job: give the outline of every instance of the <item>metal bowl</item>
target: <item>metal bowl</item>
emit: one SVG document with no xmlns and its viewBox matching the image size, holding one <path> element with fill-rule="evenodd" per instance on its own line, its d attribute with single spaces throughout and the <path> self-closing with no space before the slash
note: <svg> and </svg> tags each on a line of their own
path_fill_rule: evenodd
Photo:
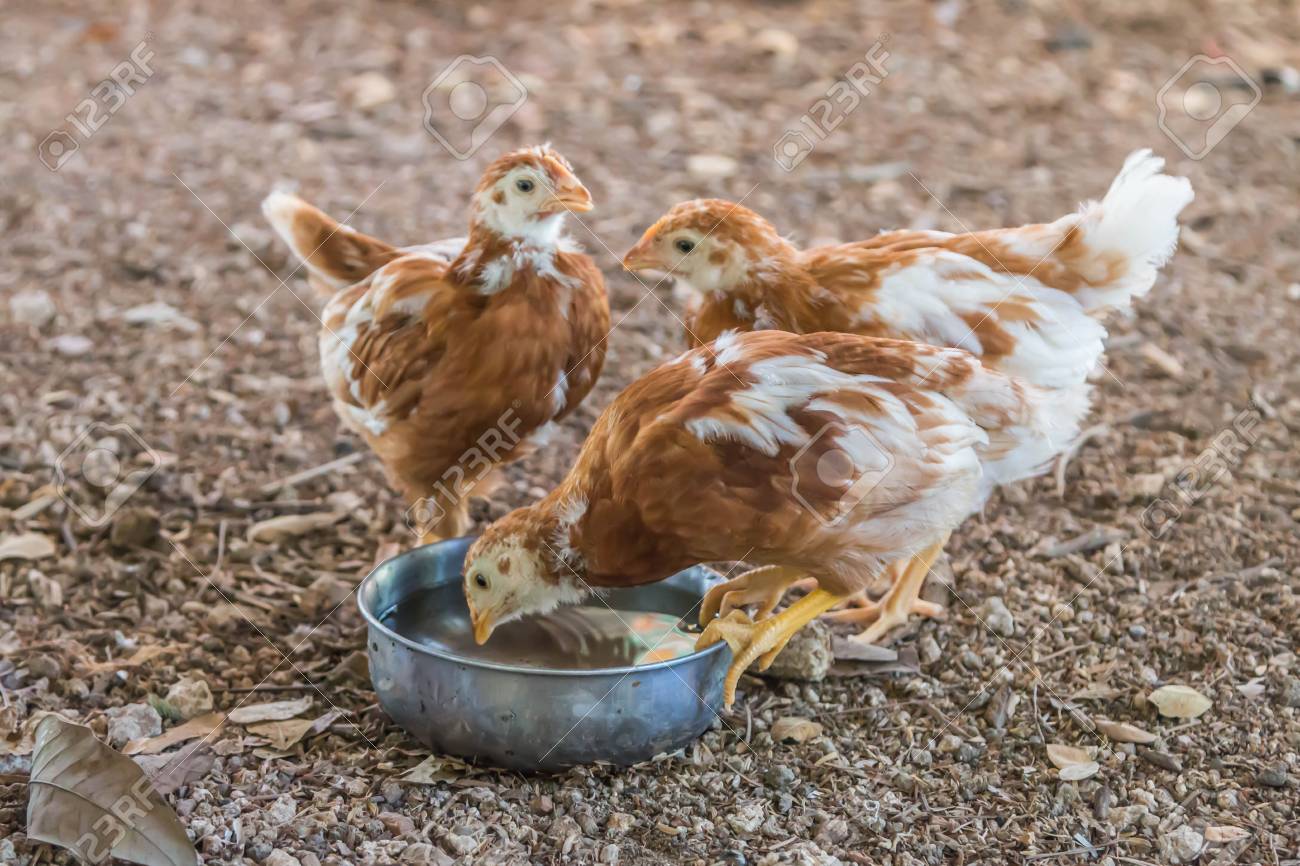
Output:
<svg viewBox="0 0 1300 866">
<path fill-rule="evenodd" d="M 414 549 L 384 562 L 363 581 L 358 594 L 359 609 L 367 622 L 370 673 L 380 704 L 393 720 L 436 752 L 472 758 L 510 769 L 550 771 L 599 760 L 626 766 L 682 747 L 701 735 L 714 721 L 722 704 L 722 682 L 732 654 L 724 643 L 675 659 L 636 666 L 575 670 L 523 667 L 459 655 L 394 632 L 384 621 L 397 605 L 414 593 L 453 581 L 460 586 L 463 559 L 473 538 L 461 538 Z M 650 611 L 686 617 L 716 577 L 698 566 L 651 585 L 611 591 L 602 598 L 616 610 Z M 469 614 L 461 593 L 453 593 L 453 611 L 439 611 L 438 623 L 454 620 L 459 628 L 469 629 Z"/>
</svg>

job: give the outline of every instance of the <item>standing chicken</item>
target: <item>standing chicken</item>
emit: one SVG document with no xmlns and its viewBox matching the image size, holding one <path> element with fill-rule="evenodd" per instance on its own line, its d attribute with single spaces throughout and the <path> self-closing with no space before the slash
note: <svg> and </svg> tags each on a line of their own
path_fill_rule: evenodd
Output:
<svg viewBox="0 0 1300 866">
<path fill-rule="evenodd" d="M 708 341 L 729 330 L 779 329 L 799 333 L 836 331 L 916 341 L 971 351 L 987 366 L 1041 387 L 1061 391 L 1059 399 L 1086 407 L 1090 398 L 1089 374 L 1098 366 L 1107 332 L 1099 320 L 1108 310 L 1127 308 L 1152 287 L 1159 267 L 1172 255 L 1178 236 L 1177 215 L 1194 197 L 1188 180 L 1162 174 L 1163 161 L 1144 149 L 1131 154 L 1104 198 L 1052 223 L 962 234 L 921 231 L 887 231 L 868 241 L 800 250 L 778 235 L 770 223 L 748 209 L 724 201 L 706 200 L 678 204 L 648 230 L 623 261 L 627 269 L 672 269 L 696 296 L 685 321 L 690 344 Z M 835 615 L 842 619 L 875 622 L 860 638 L 870 643 L 906 620 L 908 612 L 934 613 L 939 609 L 916 601 L 924 575 L 900 582 L 896 571 L 894 585 L 881 606 L 859 599 L 860 609 Z M 1056 439 L 1062 453 L 1072 443 Z"/>
<path fill-rule="evenodd" d="M 1066 393 L 1038 388 L 989 369 L 967 351 L 833 333 L 803 335 L 769 331 L 725 336 L 656 369 L 629 386 L 600 416 L 567 478 L 544 499 L 496 521 L 470 548 L 465 565 L 465 593 L 480 644 L 504 621 L 579 600 L 594 588 L 645 584 L 697 563 L 744 560 L 760 566 L 727 585 L 733 590 L 776 599 L 796 580 L 811 575 L 820 587 L 777 615 L 754 624 L 739 609 L 709 623 L 699 645 L 726 640 L 736 654 L 724 688 L 730 705 L 740 674 L 757 659 L 766 667 L 796 630 L 830 607 L 867 587 L 885 568 L 901 563 L 923 575 L 949 535 L 995 484 L 1032 474 L 1075 434 L 1083 409 Z"/>
<path fill-rule="evenodd" d="M 413 503 L 421 503 L 422 541 L 463 535 L 468 529 L 468 493 L 487 489 L 496 470 L 542 440 L 550 425 L 575 409 L 595 383 L 603 364 L 610 311 L 602 277 L 594 262 L 562 234 L 565 213 L 591 210 L 591 197 L 562 155 L 545 146 L 511 152 L 489 165 L 473 196 L 468 237 L 401 250 L 354 231 L 293 196 L 275 192 L 262 203 L 266 217 L 308 268 L 314 285 L 333 293 L 322 314 L 321 366 L 338 415 L 379 455 L 392 484 Z"/>
</svg>

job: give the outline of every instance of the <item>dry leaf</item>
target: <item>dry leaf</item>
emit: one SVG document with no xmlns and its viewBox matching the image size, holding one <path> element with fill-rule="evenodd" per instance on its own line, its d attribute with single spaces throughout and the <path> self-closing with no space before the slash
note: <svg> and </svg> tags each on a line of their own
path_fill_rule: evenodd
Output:
<svg viewBox="0 0 1300 866">
<path fill-rule="evenodd" d="M 1121 693 L 1119 689 L 1108 685 L 1098 683 L 1094 683 L 1084 687 L 1074 693 L 1071 697 L 1072 700 L 1110 700 L 1118 697 Z"/>
<path fill-rule="evenodd" d="M 1151 744 L 1157 739 L 1156 735 L 1141 729 L 1131 724 L 1103 719 L 1097 719 L 1094 723 L 1097 729 L 1115 742 L 1140 744 L 1145 745 Z"/>
<path fill-rule="evenodd" d="M 1058 770 L 1058 777 L 1063 781 L 1080 781 L 1091 777 L 1097 774 L 1100 769 L 1100 765 L 1094 761 L 1072 765 Z"/>
<path fill-rule="evenodd" d="M 309 695 L 299 699 L 280 701 L 239 707 L 229 713 L 228 719 L 232 724 L 247 725 L 258 722 L 277 721 L 294 718 L 309 709 L 313 700 Z"/>
<path fill-rule="evenodd" d="M 1063 769 L 1070 766 L 1093 761 L 1092 757 L 1086 750 L 1076 747 L 1053 743 L 1046 746 L 1047 755 L 1053 764 L 1058 768 Z"/>
<path fill-rule="evenodd" d="M 1147 699 L 1156 706 L 1160 714 L 1167 717 L 1190 719 L 1197 718 L 1209 709 L 1213 703 L 1210 699 L 1194 689 L 1183 685 L 1167 685 L 1154 690 Z"/>
<path fill-rule="evenodd" d="M 777 719 L 771 727 L 771 736 L 774 741 L 802 743 L 819 736 L 824 728 L 820 723 L 814 722 L 802 717 L 791 716 Z"/>
<path fill-rule="evenodd" d="M 137 667 L 163 655 L 176 651 L 176 647 L 154 644 L 139 647 L 129 658 L 87 663 L 83 667 L 83 671 L 91 674 L 105 672 L 114 672 L 121 669 Z"/>
<path fill-rule="evenodd" d="M 898 660 L 899 654 L 897 650 L 887 647 L 883 647 L 844 637 L 834 636 L 832 640 L 832 649 L 835 659 L 842 660 L 877 662 L 892 662 Z"/>
<path fill-rule="evenodd" d="M 11 559 L 36 560 L 54 555 L 56 551 L 55 543 L 48 537 L 37 533 L 23 533 L 14 535 L 9 535 L 0 540 L 0 561 Z"/>
<path fill-rule="evenodd" d="M 433 784 L 456 781 L 469 773 L 471 768 L 461 760 L 447 756 L 432 755 L 410 770 L 398 777 L 398 781 L 416 784 Z"/>
<path fill-rule="evenodd" d="M 1207 826 L 1203 834 L 1206 841 L 1213 843 L 1230 843 L 1251 837 L 1250 831 L 1234 826 L 1222 825 L 1220 826 Z"/>
<path fill-rule="evenodd" d="M 152 755 L 160 753 L 175 745 L 197 738 L 206 737 L 224 726 L 227 716 L 221 712 L 213 712 L 195 718 L 171 729 L 158 736 L 129 741 L 123 748 L 123 753 L 127 755 Z"/>
<path fill-rule="evenodd" d="M 28 718 L 17 731 L 11 731 L 7 737 L 0 740 L 0 756 L 12 755 L 21 756 L 31 754 L 35 747 L 35 734 L 40 723 L 49 715 L 58 715 L 47 711 L 37 711 Z M 16 710 L 12 710 L 13 716 L 17 716 Z M 17 732 L 17 739 L 12 735 Z"/>
<path fill-rule="evenodd" d="M 43 719 L 37 730 L 29 787 L 26 836 L 30 839 L 63 847 L 92 863 L 102 863 L 112 856 L 151 866 L 197 866 L 198 857 L 177 816 L 155 792 L 139 766 L 97 740 L 88 728 L 52 715 Z"/>
<path fill-rule="evenodd" d="M 248 725 L 248 731 L 253 734 L 267 739 L 272 748 L 282 751 L 286 751 L 300 741 L 314 725 L 313 720 L 303 719 L 287 719 L 275 721 L 267 721 Z"/>
<path fill-rule="evenodd" d="M 1048 744 L 1046 748 L 1047 754 L 1052 763 L 1058 768 L 1058 777 L 1064 781 L 1077 781 L 1089 778 L 1099 772 L 1099 765 L 1086 750 L 1076 747 L 1059 744 Z"/>
<path fill-rule="evenodd" d="M 305 514 L 292 514 L 277 516 L 254 524 L 248 529 L 247 539 L 252 542 L 262 541 L 273 542 L 306 534 L 332 525 L 340 521 L 345 515 L 333 512 L 318 512 Z"/>
<path fill-rule="evenodd" d="M 215 756 L 213 750 L 201 742 L 186 747 L 171 755 L 142 755 L 134 758 L 135 762 L 146 772 L 155 791 L 162 796 L 166 796 L 181 787 L 205 777 L 215 764 Z"/>
</svg>

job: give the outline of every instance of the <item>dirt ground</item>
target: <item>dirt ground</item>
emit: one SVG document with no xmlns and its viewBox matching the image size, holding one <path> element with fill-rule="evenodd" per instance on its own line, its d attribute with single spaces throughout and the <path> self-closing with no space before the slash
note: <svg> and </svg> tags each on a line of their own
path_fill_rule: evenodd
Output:
<svg viewBox="0 0 1300 866">
<path fill-rule="evenodd" d="M 1300 15 L 1294 2 L 886 2 L 410 4 L 405 2 L 125 3 L 90 14 L 83 3 L 18 1 L 5 4 L 0 67 L 4 252 L 0 279 L 0 687 L 0 862 L 72 862 L 69 853 L 25 839 L 28 755 L 20 730 L 34 712 L 56 709 L 106 735 L 155 734 L 156 708 L 180 680 L 204 680 L 217 710 L 309 697 L 314 727 L 293 744 L 231 723 L 174 773 L 168 797 L 207 863 L 414 863 L 1300 863 L 1300 462 L 1294 437 L 1300 429 Z M 630 770 L 599 766 L 543 777 L 452 766 L 436 785 L 396 783 L 425 753 L 384 716 L 358 666 L 364 631 L 351 591 L 386 545 L 411 543 L 400 502 L 368 454 L 296 484 L 280 482 L 358 450 L 331 413 L 317 368 L 317 300 L 260 217 L 258 201 L 281 181 L 363 231 L 407 244 L 460 233 L 476 174 L 498 152 L 548 139 L 572 161 L 598 205 L 572 232 L 606 271 L 616 322 L 603 379 L 552 449 L 510 470 L 511 485 L 477 511 L 480 521 L 532 500 L 560 478 L 597 413 L 628 382 L 680 349 L 672 290 L 621 273 L 616 259 L 670 203 L 703 195 L 742 199 L 802 243 L 861 238 L 888 227 L 981 228 L 1053 219 L 1103 191 L 1129 150 L 1150 145 L 1196 186 L 1179 251 L 1134 317 L 1114 322 L 1106 371 L 1096 379 L 1095 429 L 1069 466 L 1063 497 L 1050 477 L 1004 491 L 952 538 L 947 620 L 911 625 L 898 639 L 918 665 L 809 683 L 745 678 L 738 704 L 695 746 Z M 496 56 L 527 89 L 526 101 L 470 160 L 453 160 L 422 126 L 424 88 L 460 54 Z M 1216 57 L 1209 100 L 1257 104 L 1200 160 L 1160 127 L 1160 89 L 1200 54 Z M 772 148 L 879 39 L 887 75 L 791 172 L 774 161 Z M 63 498 L 53 466 L 108 436 L 118 444 L 125 504 L 106 501 L 75 470 Z M 63 118 L 123 61 L 144 80 L 89 136 Z M 1161 718 L 1146 696 L 1169 683 L 1194 687 L 1213 703 L 1196 719 Z M 1091 749 L 1098 772 L 1077 782 L 1059 779 L 1047 743 Z M 304 534 L 249 540 L 250 526 L 276 516 L 335 514 Z M 773 742 L 772 723 L 794 715 L 823 726 L 804 742 Z M 1100 721 L 1126 722 L 1156 737 L 1136 745 Z M 1182 114 L 1180 130 L 1213 122 Z"/>
</svg>

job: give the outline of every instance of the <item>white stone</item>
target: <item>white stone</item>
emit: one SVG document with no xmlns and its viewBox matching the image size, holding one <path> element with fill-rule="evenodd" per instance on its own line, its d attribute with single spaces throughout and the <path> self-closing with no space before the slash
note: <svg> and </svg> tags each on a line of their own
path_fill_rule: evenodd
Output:
<svg viewBox="0 0 1300 866">
<path fill-rule="evenodd" d="M 10 314 L 15 322 L 38 328 L 42 327 L 54 319 L 58 311 L 51 296 L 45 291 L 37 289 L 17 292 L 9 300 Z"/>
</svg>

